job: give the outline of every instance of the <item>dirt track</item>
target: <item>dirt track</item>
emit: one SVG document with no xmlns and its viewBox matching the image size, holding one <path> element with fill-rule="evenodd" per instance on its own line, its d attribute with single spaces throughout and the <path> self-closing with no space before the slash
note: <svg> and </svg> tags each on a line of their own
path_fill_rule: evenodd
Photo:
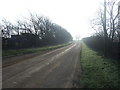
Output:
<svg viewBox="0 0 120 90">
<path fill-rule="evenodd" d="M 8 66 L 4 68 L 3 69 L 3 80 L 2 85 L 3 83 L 3 88 L 68 88 L 77 87 L 76 80 L 77 75 L 76 72 L 79 71 L 79 63 L 80 47 L 80 43 L 78 42 L 76 42 L 72 44 L 64 47 L 47 52 L 45 54 L 39 55 L 34 56 L 36 57 L 29 58 L 18 63 Z"/>
</svg>

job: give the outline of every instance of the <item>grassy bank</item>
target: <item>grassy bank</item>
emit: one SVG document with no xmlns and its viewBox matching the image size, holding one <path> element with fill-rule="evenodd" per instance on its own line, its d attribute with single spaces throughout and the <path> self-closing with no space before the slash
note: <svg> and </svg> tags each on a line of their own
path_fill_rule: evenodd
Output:
<svg viewBox="0 0 120 90">
<path fill-rule="evenodd" d="M 119 74 L 120 74 L 117 61 L 116 60 L 106 59 L 98 55 L 97 52 L 94 51 L 89 48 L 83 43 L 82 42 L 81 56 L 80 63 L 81 61 L 82 74 L 80 82 L 81 83 L 81 87 L 84 88 L 120 88 L 120 84 L 119 86 L 120 81 Z"/>
<path fill-rule="evenodd" d="M 2 51 L 2 57 L 6 57 L 20 55 L 25 54 L 38 52 L 43 51 L 50 50 L 62 47 L 66 46 L 72 43 L 70 42 L 71 43 L 62 44 L 50 46 L 37 48 L 32 48 L 24 49 L 12 50 L 8 50 Z"/>
</svg>

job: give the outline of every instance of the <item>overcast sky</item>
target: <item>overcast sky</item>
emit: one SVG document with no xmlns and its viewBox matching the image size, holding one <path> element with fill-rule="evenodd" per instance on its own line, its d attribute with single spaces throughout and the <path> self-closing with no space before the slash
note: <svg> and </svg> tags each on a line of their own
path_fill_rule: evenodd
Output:
<svg viewBox="0 0 120 90">
<path fill-rule="evenodd" d="M 37 14 L 46 16 L 55 23 L 56 23 L 67 29 L 72 35 L 74 38 L 76 35 L 80 35 L 81 37 L 85 37 L 90 35 L 93 32 L 90 29 L 90 19 L 92 19 L 99 7 L 100 3 L 100 1 L 102 2 L 103 0 L 0 0 L 0 21 L 2 18 L 6 18 L 6 19 L 11 21 L 12 22 L 18 19 L 22 19 L 24 15 L 24 17 L 28 17 L 29 13 L 29 11 Z"/>
</svg>

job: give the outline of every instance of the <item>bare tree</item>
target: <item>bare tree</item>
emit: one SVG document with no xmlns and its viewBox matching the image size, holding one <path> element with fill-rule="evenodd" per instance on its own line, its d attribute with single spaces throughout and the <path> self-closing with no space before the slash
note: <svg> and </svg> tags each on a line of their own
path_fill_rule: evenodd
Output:
<svg viewBox="0 0 120 90">
<path fill-rule="evenodd" d="M 10 37 L 13 29 L 13 24 L 5 19 L 3 20 L 2 21 L 2 28 L 1 26 L 2 30 L 1 28 L 2 35 L 3 37 L 8 38 Z"/>
<path fill-rule="evenodd" d="M 31 17 L 30 20 L 34 29 L 35 35 L 37 35 L 41 38 L 43 38 L 47 37 L 48 33 L 50 36 L 51 31 L 52 33 L 51 26 L 52 28 L 52 23 L 47 17 L 41 16 L 30 14 Z"/>
<path fill-rule="evenodd" d="M 117 18 L 119 14 L 118 8 L 117 11 L 115 7 L 117 0 L 108 0 L 107 4 L 108 8 L 107 10 L 109 17 L 110 27 L 110 31 L 109 38 L 112 38 L 112 42 L 114 40 L 114 36 L 117 28 L 116 29 L 117 22 Z M 114 8 L 115 8 L 115 9 L 114 10 Z"/>
<path fill-rule="evenodd" d="M 39 32 L 41 32 L 42 29 L 43 29 L 41 26 L 42 25 L 42 17 L 39 17 L 37 15 L 35 16 L 36 15 L 30 14 L 30 21 L 31 21 L 34 30 L 35 35 L 39 35 Z M 37 17 L 36 16 L 37 16 Z"/>
<path fill-rule="evenodd" d="M 104 33 L 104 36 L 112 39 L 113 40 L 114 39 L 114 35 L 116 31 L 117 19 L 117 18 L 119 14 L 118 10 L 116 10 L 117 6 L 116 8 L 117 4 L 116 6 L 117 0 L 107 0 L 109 1 L 104 0 L 104 7 L 103 4 L 101 9 L 99 9 L 97 19 L 96 17 L 93 21 L 92 19 L 92 28 L 94 28 L 95 32 L 100 34 L 99 31 L 100 30 L 100 33 L 102 29 Z M 98 29 L 99 27 L 100 29 Z"/>
<path fill-rule="evenodd" d="M 116 35 L 117 22 L 117 18 L 119 14 L 118 10 L 116 9 L 117 7 L 116 2 L 117 4 L 117 0 L 104 0 L 104 5 L 101 6 L 103 7 L 99 10 L 97 19 L 94 19 L 92 22 L 92 28 L 94 28 L 95 32 L 96 30 L 97 35 L 104 37 L 104 51 L 106 56 L 106 52 L 110 50 L 108 49 L 113 46 L 112 45 L 113 41 L 116 36 L 115 33 Z"/>
</svg>

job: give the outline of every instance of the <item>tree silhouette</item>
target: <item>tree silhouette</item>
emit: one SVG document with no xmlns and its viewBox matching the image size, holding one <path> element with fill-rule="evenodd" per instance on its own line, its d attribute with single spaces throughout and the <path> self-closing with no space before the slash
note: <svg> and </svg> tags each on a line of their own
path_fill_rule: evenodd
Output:
<svg viewBox="0 0 120 90">
<path fill-rule="evenodd" d="M 37 15 L 36 13 L 36 15 L 30 14 L 30 18 L 26 20 L 22 21 L 19 20 L 15 23 L 17 24 L 13 24 L 6 20 L 3 20 L 2 25 L 1 23 L 1 28 L 3 40 L 2 39 L 3 43 L 3 49 L 14 49 L 23 48 L 34 47 L 38 47 L 48 45 L 58 44 L 62 43 L 66 43 L 72 40 L 72 36 L 71 35 L 68 31 L 57 24 L 53 23 L 46 17 Z"/>
</svg>

